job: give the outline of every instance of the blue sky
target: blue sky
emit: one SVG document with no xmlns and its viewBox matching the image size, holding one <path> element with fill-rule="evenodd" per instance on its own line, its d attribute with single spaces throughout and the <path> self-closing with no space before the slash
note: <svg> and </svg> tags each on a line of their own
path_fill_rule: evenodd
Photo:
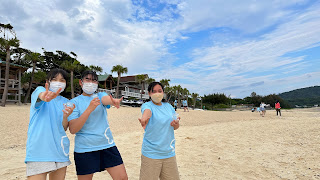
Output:
<svg viewBox="0 0 320 180">
<path fill-rule="evenodd" d="M 110 73 L 112 66 L 120 64 L 128 68 L 128 75 L 141 74 L 147 73 L 151 77 L 157 80 L 164 79 L 171 79 L 170 84 L 181 86 L 201 95 L 215 93 L 224 93 L 228 96 L 242 98 L 250 95 L 253 91 L 260 95 L 267 95 L 273 93 L 279 93 L 310 86 L 320 85 L 320 2 L 315 0 L 244 0 L 240 1 L 236 0 L 161 0 L 157 1 L 145 0 L 35 0 L 1 0 L 0 13 L 0 23 L 9 23 L 14 26 L 22 47 L 42 53 L 42 47 L 49 51 L 61 50 L 67 52 L 74 51 L 77 55 L 80 62 L 89 65 L 100 65 L 106 73 Z"/>
</svg>

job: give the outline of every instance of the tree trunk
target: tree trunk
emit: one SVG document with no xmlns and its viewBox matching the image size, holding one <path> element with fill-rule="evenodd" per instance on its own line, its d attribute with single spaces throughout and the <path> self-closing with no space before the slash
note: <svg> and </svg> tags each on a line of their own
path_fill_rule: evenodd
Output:
<svg viewBox="0 0 320 180">
<path fill-rule="evenodd" d="M 73 76 L 74 72 L 72 70 L 71 72 L 71 81 L 70 79 L 71 83 L 71 98 L 73 99 L 75 97 L 74 92 L 74 87 L 73 78 L 74 74 Z"/>
<path fill-rule="evenodd" d="M 118 98 L 119 93 L 119 89 L 120 77 L 120 73 L 118 73 L 118 78 L 117 85 L 116 94 L 116 98 Z"/>
<path fill-rule="evenodd" d="M 5 107 L 6 102 L 7 98 L 8 91 L 9 75 L 10 59 L 10 47 L 9 47 L 7 48 L 6 49 L 6 63 L 5 78 L 5 85 L 2 98 L 1 105 L 1 106 Z"/>
<path fill-rule="evenodd" d="M 32 84 L 34 76 L 34 72 L 36 67 L 35 68 L 36 64 L 34 63 L 33 62 L 33 67 L 31 76 L 29 84 L 29 87 L 26 95 L 24 99 L 24 104 L 26 104 L 30 95 L 32 87 Z"/>
<path fill-rule="evenodd" d="M 143 84 L 141 82 L 141 93 L 140 91 L 141 95 L 141 99 L 142 101 L 142 96 L 144 88 Z"/>
<path fill-rule="evenodd" d="M 193 109 L 195 109 L 196 102 L 196 98 L 194 101 Z"/>
<path fill-rule="evenodd" d="M 169 102 L 171 98 L 172 94 L 171 96 L 171 93 L 169 97 L 167 97 L 167 101 Z"/>
<path fill-rule="evenodd" d="M 182 107 L 181 106 L 180 101 L 180 94 L 179 93 L 180 93 L 178 89 L 178 94 L 177 93 L 178 99 L 178 108 Z"/>
</svg>

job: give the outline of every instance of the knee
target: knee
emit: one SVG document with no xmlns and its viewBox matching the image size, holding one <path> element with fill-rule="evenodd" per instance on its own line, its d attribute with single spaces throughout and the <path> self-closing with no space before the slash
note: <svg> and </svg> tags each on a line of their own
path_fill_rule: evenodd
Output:
<svg viewBox="0 0 320 180">
<path fill-rule="evenodd" d="M 123 180 L 128 180 L 128 178 L 127 174 L 122 174 L 124 175 L 121 175 L 120 179 Z"/>
</svg>

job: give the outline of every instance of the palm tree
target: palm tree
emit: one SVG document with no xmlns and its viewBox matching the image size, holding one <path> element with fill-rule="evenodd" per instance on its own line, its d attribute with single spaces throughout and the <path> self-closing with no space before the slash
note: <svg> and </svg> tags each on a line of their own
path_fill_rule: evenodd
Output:
<svg viewBox="0 0 320 180">
<path fill-rule="evenodd" d="M 184 98 L 188 98 L 188 97 L 190 94 L 189 90 L 187 88 L 183 88 L 181 92 Z"/>
<path fill-rule="evenodd" d="M 171 99 L 168 99 L 169 89 L 168 90 L 169 84 L 170 79 L 161 79 L 160 82 L 164 87 L 164 92 L 165 92 L 167 96 L 166 95 L 166 100 L 169 100 Z"/>
<path fill-rule="evenodd" d="M 153 82 L 155 82 L 155 79 L 151 78 L 149 78 L 145 81 L 148 85 L 151 84 Z"/>
<path fill-rule="evenodd" d="M 73 61 L 64 61 L 61 65 L 63 68 L 69 71 L 70 71 L 70 76 L 71 92 L 71 98 L 72 98 L 76 97 L 74 95 L 74 81 L 73 83 L 74 77 L 74 71 L 77 71 L 81 66 L 80 67 L 80 62 L 74 58 L 78 57 L 77 56 L 76 54 L 72 53 L 71 54 L 76 57 L 71 59 L 73 59 Z"/>
<path fill-rule="evenodd" d="M 28 99 L 29 95 L 30 96 L 34 74 L 36 68 L 36 64 L 43 61 L 43 57 L 41 57 L 41 54 L 36 52 L 31 52 L 26 55 L 25 59 L 29 64 L 32 63 L 32 70 L 31 77 L 29 83 L 29 87 L 26 95 L 24 101 L 24 103 L 27 103 Z"/>
<path fill-rule="evenodd" d="M 102 67 L 98 66 L 91 65 L 90 64 L 89 69 L 93 71 L 102 73 L 103 71 Z"/>
<path fill-rule="evenodd" d="M 142 96 L 144 89 L 144 84 L 146 80 L 146 75 L 140 74 L 142 75 L 136 75 L 135 79 L 136 77 L 136 82 L 138 82 L 141 87 L 141 93 L 140 91 L 141 97 L 142 100 Z"/>
<path fill-rule="evenodd" d="M 11 47 L 19 47 L 20 43 L 18 39 L 16 38 L 15 33 L 13 30 L 13 27 L 9 24 L 0 24 L 0 32 L 4 31 L 3 32 L 4 34 L 3 39 L 1 36 L 0 41 L 0 48 L 6 51 L 6 61 L 5 80 L 5 85 L 2 98 L 1 104 L 4 108 L 6 103 L 8 91 L 9 75 L 10 61 Z M 14 38 L 10 38 L 9 40 L 8 35 L 6 38 L 6 30 L 8 30 L 12 33 L 11 34 L 15 36 Z"/>
<path fill-rule="evenodd" d="M 174 86 L 174 88 L 177 94 L 178 98 L 178 107 L 180 107 L 181 106 L 180 101 L 180 94 L 182 90 L 182 88 L 179 84 L 178 86 Z"/>
<path fill-rule="evenodd" d="M 163 79 L 161 81 L 160 79 L 160 83 L 164 86 L 164 88 L 169 86 L 170 79 Z"/>
<path fill-rule="evenodd" d="M 187 88 L 183 88 L 181 91 L 181 93 L 184 99 L 186 98 L 186 99 L 188 103 L 188 98 L 190 94 L 189 90 Z"/>
<path fill-rule="evenodd" d="M 195 108 L 197 97 L 200 96 L 196 93 L 192 93 L 193 103 L 193 110 Z"/>
<path fill-rule="evenodd" d="M 123 67 L 122 65 L 116 65 L 115 67 L 114 65 L 111 71 L 113 74 L 113 72 L 117 72 L 118 76 L 117 82 L 116 97 L 117 99 L 119 96 L 119 86 L 120 82 L 121 74 L 127 73 L 128 71 L 127 67 Z"/>
<path fill-rule="evenodd" d="M 171 101 L 170 100 L 173 95 L 175 95 L 175 91 L 174 87 L 173 87 L 168 86 L 164 88 L 164 91 L 167 95 L 167 101 Z"/>
</svg>

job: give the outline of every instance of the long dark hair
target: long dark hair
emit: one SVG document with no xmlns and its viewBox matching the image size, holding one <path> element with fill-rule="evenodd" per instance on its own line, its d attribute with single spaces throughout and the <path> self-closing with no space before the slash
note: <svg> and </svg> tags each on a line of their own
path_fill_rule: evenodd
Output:
<svg viewBox="0 0 320 180">
<path fill-rule="evenodd" d="M 157 85 L 160 85 L 164 93 L 164 86 L 159 82 L 153 82 L 149 84 L 148 89 L 148 93 L 153 92 L 153 88 Z M 165 100 L 163 97 L 162 102 L 167 102 L 166 99 Z M 150 97 L 148 101 L 150 101 L 151 97 Z"/>
</svg>

